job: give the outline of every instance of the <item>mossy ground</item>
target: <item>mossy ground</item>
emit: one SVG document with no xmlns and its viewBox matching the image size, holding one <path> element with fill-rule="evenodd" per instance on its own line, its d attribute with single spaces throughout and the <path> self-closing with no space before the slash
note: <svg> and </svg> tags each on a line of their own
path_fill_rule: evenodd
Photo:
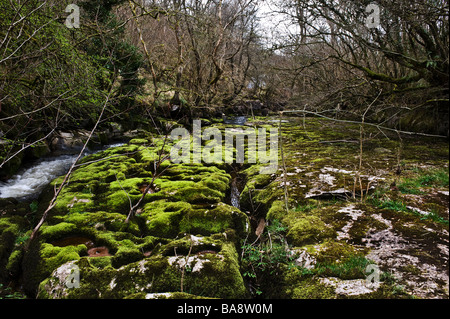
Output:
<svg viewBox="0 0 450 319">
<path fill-rule="evenodd" d="M 40 230 L 39 236 L 23 257 L 24 287 L 30 297 L 37 293 L 40 298 L 54 297 L 83 298 L 124 298 L 139 292 L 152 293 L 178 292 L 183 285 L 186 292 L 205 297 L 238 298 L 246 296 L 246 289 L 240 273 L 236 244 L 245 236 L 248 225 L 247 216 L 238 209 L 224 203 L 229 189 L 231 176 L 222 168 L 197 164 L 174 164 L 162 160 L 170 150 L 170 141 L 165 141 L 161 138 L 152 140 L 132 139 L 129 144 L 86 157 L 82 160 L 58 198 L 56 205 Z M 80 266 L 83 279 L 80 290 L 64 292 L 65 286 L 52 282 L 53 274 L 69 263 Z M 180 261 L 191 258 L 189 252 L 198 260 L 202 272 L 177 269 L 170 256 L 176 256 Z M 86 243 L 81 243 L 73 238 L 84 238 L 96 248 L 107 253 L 102 257 L 91 257 Z M 62 177 L 53 181 L 47 192 L 41 195 L 41 212 L 52 195 L 54 186 L 62 182 Z M 142 199 L 141 204 L 136 210 L 133 218 L 126 222 L 130 208 Z M 114 280 L 120 283 L 114 291 L 101 279 Z M 186 233 L 201 238 L 201 243 L 186 241 Z M 145 273 L 135 272 L 136 263 L 148 269 Z M 6 236 L 10 233 L 5 230 L 1 236 Z M 149 191 L 144 195 L 145 190 L 150 183 Z"/>
<path fill-rule="evenodd" d="M 38 238 L 25 254 L 23 248 L 32 229 L 53 195 L 53 188 L 62 182 L 62 177 L 54 180 L 33 206 L 6 201 L 0 221 L 0 266 L 8 272 L 1 272 L 3 281 L 23 277 L 24 287 L 29 297 L 50 298 L 192 298 L 232 298 L 253 297 L 276 298 L 448 298 L 448 142 L 407 136 L 400 141 L 397 136 L 366 127 L 363 132 L 362 159 L 360 163 L 360 126 L 313 119 L 290 118 L 282 124 L 285 173 L 280 156 L 278 171 L 272 174 L 260 174 L 261 164 L 174 164 L 165 159 L 173 142 L 162 137 L 133 139 L 126 145 L 110 149 L 84 158 L 59 196 L 57 203 L 42 227 Z M 77 265 L 81 273 L 81 286 L 77 289 L 68 289 L 60 284 L 58 275 L 69 265 Z M 367 265 L 376 265 L 381 271 L 381 286 L 368 291 L 365 286 Z M 230 205 L 231 184 L 238 179 L 239 209 Z M 278 127 L 278 122 L 268 123 L 266 119 L 258 118 L 248 127 Z M 88 251 L 93 246 L 107 252 L 103 257 L 92 257 Z M 131 207 L 142 199 L 132 219 L 126 222 Z M 224 124 L 214 124 L 223 133 Z M 149 193 L 142 194 L 150 183 Z"/>
<path fill-rule="evenodd" d="M 146 298 L 147 294 L 170 293 L 186 293 L 192 296 L 202 297 L 229 298 L 244 298 L 247 294 L 239 269 L 237 254 L 233 243 L 229 242 L 222 234 L 209 237 L 194 237 L 188 236 L 165 245 L 159 245 L 150 256 L 139 261 L 129 263 L 119 268 L 113 267 L 106 262 L 98 263 L 96 258 L 89 258 L 83 257 L 74 263 L 80 270 L 81 283 L 78 289 L 61 288 L 57 270 L 40 284 L 38 298 L 52 298 L 62 296 L 66 298 Z M 213 247 L 216 251 L 208 250 L 204 253 L 205 249 Z M 185 251 L 189 248 L 190 254 Z"/>
<path fill-rule="evenodd" d="M 250 195 L 254 203 L 245 207 L 264 207 L 268 224 L 281 222 L 286 228 L 285 237 L 291 251 L 307 251 L 314 264 L 313 268 L 291 267 L 267 281 L 280 283 L 280 287 L 270 288 L 265 297 L 284 296 L 288 298 L 397 298 L 411 297 L 426 298 L 448 298 L 448 141 L 444 139 L 431 142 L 429 138 L 405 137 L 401 139 L 387 132 L 383 134 L 367 127 L 363 130 L 362 159 L 360 163 L 360 126 L 351 124 L 345 124 L 308 118 L 304 121 L 291 119 L 283 123 L 283 148 L 287 175 L 280 167 L 278 174 L 259 187 L 255 187 L 261 179 L 257 174 L 250 174 L 246 188 L 256 191 Z M 382 283 L 379 289 L 369 292 L 355 286 L 365 287 L 366 267 L 374 263 L 380 270 Z M 288 197 L 289 212 L 286 211 L 284 193 L 285 184 Z M 355 287 L 345 293 L 339 288 L 346 285 Z M 250 200 L 245 191 L 240 197 L 245 203 Z M 334 285 L 332 280 L 316 280 L 337 277 Z"/>
</svg>

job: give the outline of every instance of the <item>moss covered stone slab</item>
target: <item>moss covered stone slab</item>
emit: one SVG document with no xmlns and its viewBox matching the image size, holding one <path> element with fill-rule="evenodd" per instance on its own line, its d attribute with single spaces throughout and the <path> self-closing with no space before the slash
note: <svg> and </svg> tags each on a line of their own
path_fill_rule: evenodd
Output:
<svg viewBox="0 0 450 319">
<path fill-rule="evenodd" d="M 95 258 L 82 258 L 64 263 L 55 269 L 48 278 L 40 283 L 38 298 L 123 298 L 130 297 L 141 298 L 150 294 L 154 295 L 169 292 L 186 292 L 195 296 L 219 298 L 243 298 L 247 296 L 245 285 L 239 270 L 238 254 L 233 243 L 228 241 L 222 236 L 216 236 L 212 238 L 192 236 L 180 241 L 180 246 L 188 244 L 190 248 L 190 253 L 184 254 L 181 248 L 176 254 L 175 246 L 168 250 L 164 246 L 160 248 L 167 253 L 172 251 L 172 255 L 157 255 L 116 268 L 95 263 Z M 79 284 L 75 286 L 65 284 L 75 268 L 78 272 Z M 202 249 L 210 246 L 214 243 L 216 251 Z"/>
</svg>

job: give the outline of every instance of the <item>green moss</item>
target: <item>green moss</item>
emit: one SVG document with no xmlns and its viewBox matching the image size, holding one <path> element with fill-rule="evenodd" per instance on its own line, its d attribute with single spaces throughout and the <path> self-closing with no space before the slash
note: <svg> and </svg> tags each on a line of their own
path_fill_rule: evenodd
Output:
<svg viewBox="0 0 450 319">
<path fill-rule="evenodd" d="M 151 202 L 145 205 L 143 213 L 138 217 L 145 223 L 146 233 L 154 236 L 168 238 L 175 238 L 180 231 L 180 226 L 179 224 L 184 215 L 192 209 L 190 204 L 185 202 L 169 202 L 165 199 Z"/>
<path fill-rule="evenodd" d="M 88 211 L 95 208 L 93 200 L 93 195 L 80 192 L 73 192 L 73 190 L 65 189 L 61 193 L 57 200 L 54 210 L 58 212 L 70 211 L 75 212 L 83 212 Z"/>
<path fill-rule="evenodd" d="M 44 267 L 43 268 L 52 270 L 56 268 L 60 265 L 68 261 L 74 260 L 78 260 L 80 257 L 80 255 L 87 255 L 87 247 L 84 245 L 73 246 L 59 247 L 54 246 L 50 244 L 44 243 L 41 248 L 40 254 L 44 263 Z"/>
<path fill-rule="evenodd" d="M 287 238 L 292 245 L 301 247 L 301 246 L 313 243 L 319 242 L 326 238 L 330 238 L 335 236 L 335 231 L 327 226 L 319 217 L 315 216 L 302 216 L 299 218 L 291 219 L 285 217 L 283 221 L 288 220 L 289 230 L 287 234 Z"/>
<path fill-rule="evenodd" d="M 302 278 L 301 271 L 297 269 L 293 269 L 286 275 L 284 279 L 287 284 L 285 288 L 285 292 L 288 298 L 297 299 L 334 299 L 336 295 L 333 288 L 327 286 L 319 282 L 318 278 L 312 278 L 310 277 Z"/>
<path fill-rule="evenodd" d="M 199 178 L 208 176 L 213 173 L 221 173 L 226 176 L 227 174 L 223 171 L 214 166 L 205 166 L 201 164 L 173 164 L 170 168 L 166 170 L 165 175 L 171 177 L 175 180 L 193 180 L 198 181 L 200 180 L 195 178 L 195 177 Z"/>
<path fill-rule="evenodd" d="M 267 214 L 267 220 L 283 220 L 284 216 L 286 215 L 286 211 L 285 204 L 283 201 L 274 201 L 269 210 Z"/>
<path fill-rule="evenodd" d="M 130 195 L 137 195 L 142 194 L 139 188 L 140 185 L 147 184 L 151 182 L 151 175 L 147 178 L 130 178 L 121 180 L 117 180 L 110 183 L 109 186 L 109 191 L 114 192 L 122 191 L 124 190 Z"/>
<path fill-rule="evenodd" d="M 100 257 L 90 258 L 90 261 L 89 261 L 92 266 L 99 269 L 107 268 L 112 266 L 112 258 L 114 257 L 108 256 L 104 256 Z"/>
<path fill-rule="evenodd" d="M 224 243 L 220 252 L 214 255 L 213 254 L 207 255 L 210 262 L 204 263 L 204 269 L 197 275 L 193 273 L 189 280 L 191 281 L 186 284 L 187 289 L 191 289 L 197 295 L 204 295 L 219 298 L 243 298 L 248 296 L 244 283 L 244 282 L 239 270 L 238 255 L 234 245 L 231 243 Z M 199 286 L 200 281 L 197 278 L 202 278 L 202 282 Z"/>
<path fill-rule="evenodd" d="M 103 156 L 121 155 L 116 157 L 83 166 L 76 170 L 70 182 L 61 193 L 55 212 L 41 229 L 40 239 L 46 241 L 27 255 L 27 276 L 30 280 L 29 290 L 33 290 L 36 285 L 63 263 L 72 260 L 79 260 L 86 273 L 81 275 L 87 288 L 68 293 L 68 297 L 97 296 L 97 290 L 102 291 L 102 297 L 108 296 L 118 298 L 137 293 L 142 286 L 152 292 L 176 291 L 180 285 L 181 275 L 180 269 L 167 263 L 167 258 L 160 255 L 160 251 L 166 251 L 160 246 L 166 244 L 181 233 L 192 233 L 206 235 L 227 233 L 232 241 L 246 235 L 247 217 L 237 209 L 222 203 L 229 188 L 230 176 L 222 169 L 200 165 L 173 165 L 154 181 L 156 191 L 146 196 L 134 219 L 125 224 L 125 219 L 131 204 L 136 203 L 142 196 L 140 188 L 151 180 L 152 175 L 147 169 L 151 170 L 153 165 L 147 161 L 155 160 L 154 151 L 149 148 L 134 154 L 124 154 L 130 148 L 122 148 L 109 153 L 105 152 L 89 159 L 98 160 Z M 239 271 L 237 253 L 226 253 L 222 240 L 215 239 L 201 245 L 203 250 L 223 251 L 219 257 L 214 254 L 206 257 L 213 268 L 205 280 L 195 273 L 190 276 L 186 275 L 186 284 L 194 287 L 199 295 L 203 294 L 200 286 L 211 280 L 208 293 L 221 295 L 244 296 L 245 290 Z M 72 235 L 82 235 L 91 239 L 95 246 L 106 246 L 113 256 L 92 258 L 92 262 L 81 256 L 88 254 L 85 246 L 54 247 L 50 242 Z M 138 271 L 135 264 L 144 261 L 151 269 L 145 276 Z M 122 290 L 111 289 L 109 284 L 115 277 Z M 240 288 L 218 288 L 238 280 Z M 41 283 L 41 287 L 56 284 L 52 278 Z M 218 272 L 225 279 L 219 283 L 217 277 Z M 152 257 L 144 259 L 150 252 Z M 185 253 L 190 251 L 187 245 Z"/>
<path fill-rule="evenodd" d="M 23 250 L 19 249 L 15 249 L 11 254 L 8 259 L 8 261 L 6 265 L 6 269 L 9 274 L 16 275 L 20 272 L 20 266 L 22 261 L 23 255 Z"/>
<path fill-rule="evenodd" d="M 113 213 L 102 211 L 95 211 L 97 212 L 79 213 L 72 213 L 67 215 L 61 220 L 70 223 L 75 224 L 79 230 L 81 227 L 93 227 L 97 229 L 104 230 L 115 231 L 120 231 L 124 230 L 125 226 L 125 221 L 126 217 L 122 214 L 117 213 Z M 126 226 L 126 230 L 134 234 L 138 234 L 139 230 L 137 225 L 132 222 Z"/>
<path fill-rule="evenodd" d="M 201 180 L 200 184 L 205 186 L 211 189 L 216 190 L 222 193 L 222 194 L 226 192 L 228 189 L 230 180 L 229 175 L 220 174 L 214 173 L 216 174 L 211 174 L 210 176 L 206 177 Z"/>
<path fill-rule="evenodd" d="M 228 229 L 235 229 L 241 236 L 245 232 L 247 220 L 247 216 L 235 208 L 222 203 L 216 205 L 195 207 L 184 201 L 168 202 L 165 200 L 157 200 L 146 204 L 143 212 L 140 217 L 145 221 L 145 226 L 148 234 L 159 237 L 170 238 L 176 237 L 180 233 L 189 233 L 207 235 L 224 232 Z"/>
<path fill-rule="evenodd" d="M 115 175 L 120 172 L 126 174 L 130 169 L 130 168 L 136 164 L 136 160 L 125 155 L 119 156 L 115 154 L 116 157 L 111 158 L 106 161 L 101 161 L 90 164 L 79 168 L 72 173 L 71 178 L 71 182 L 88 182 L 93 180 L 102 181 L 106 181 L 106 182 L 115 180 Z M 90 160 L 99 160 L 97 159 L 99 152 L 95 158 L 86 157 Z M 59 180 L 55 180 L 56 183 L 60 182 Z"/>
<path fill-rule="evenodd" d="M 40 297 L 53 298 L 52 287 L 56 289 L 56 279 L 48 276 L 63 262 L 74 260 L 81 270 L 82 287 L 67 291 L 67 298 L 144 298 L 147 294 L 171 292 L 172 296 L 189 297 L 240 298 L 248 296 L 240 271 L 239 255 L 235 248 L 247 235 L 248 217 L 239 210 L 224 203 L 230 191 L 230 165 L 175 164 L 165 161 L 158 171 L 153 172 L 162 147 L 167 155 L 173 142 L 165 143 L 163 138 L 131 140 L 130 145 L 105 151 L 83 159 L 87 165 L 78 168 L 61 194 L 56 207 L 42 229 L 40 246 L 24 255 L 25 281 L 35 290 L 40 281 Z M 261 164 L 252 165 L 240 172 L 239 177 L 247 183 L 240 195 L 241 209 L 266 219 L 272 227 L 277 219 L 283 224 L 283 232 L 270 230 L 271 249 L 269 257 L 278 255 L 284 258 L 269 260 L 275 264 L 270 270 L 258 273 L 258 287 L 266 298 L 331 298 L 335 296 L 334 289 L 321 284 L 318 277 L 331 276 L 343 279 L 364 278 L 363 268 L 370 262 L 365 257 L 366 250 L 357 248 L 369 230 L 377 231 L 388 228 L 386 224 L 370 215 L 379 214 L 391 222 L 394 231 L 406 238 L 435 241 L 440 240 L 439 235 L 426 233 L 430 229 L 444 230 L 445 226 L 411 213 L 405 207 L 411 203 L 400 192 L 394 196 L 386 186 L 382 198 L 391 201 L 382 208 L 369 200 L 354 206 L 363 212 L 348 231 L 350 238 L 347 243 L 335 241 L 336 232 L 351 222 L 352 215 L 338 211 L 345 206 L 343 202 L 305 199 L 306 190 L 319 186 L 328 191 L 328 186 L 315 183 L 321 170 L 329 166 L 354 171 L 358 161 L 355 155 L 359 145 L 355 143 L 317 143 L 325 141 L 359 139 L 359 126 L 345 126 L 345 130 L 333 122 L 307 119 L 304 126 L 294 121 L 283 124 L 284 148 L 288 172 L 290 208 L 297 207 L 286 212 L 280 171 L 272 175 L 259 174 Z M 390 179 L 398 142 L 374 139 L 364 142 L 364 164 L 371 169 L 361 173 L 373 175 L 372 168 Z M 420 157 L 411 151 L 428 152 L 427 159 L 445 153 L 443 145 L 431 151 L 425 145 L 405 148 L 404 181 L 414 180 L 414 185 L 405 183 L 405 189 L 441 187 L 445 184 L 445 174 L 420 174 L 406 168 Z M 53 247 L 51 240 L 74 234 L 83 235 L 93 240 L 96 246 L 106 246 L 113 256 L 92 258 L 84 257 L 86 252 L 83 246 Z M 301 247 L 316 259 L 315 269 L 296 268 L 290 246 Z M 156 175 L 154 192 L 146 195 L 134 218 L 126 225 L 125 220 L 131 204 L 135 204 L 142 196 L 140 188 Z M 14 226 L 8 234 L 12 233 L 8 253 L 14 251 L 7 263 L 14 270 L 22 257 L 12 249 L 23 230 Z M 351 174 L 329 171 L 336 179 L 336 188 L 345 187 L 353 183 Z M 446 214 L 445 205 L 424 203 L 421 209 L 433 209 L 437 214 Z M 435 160 L 445 164 L 449 160 L 440 158 Z M 258 240 L 265 243 L 267 232 Z M 183 273 L 183 293 L 179 292 Z M 381 296 L 395 296 L 387 291 Z M 32 263 L 37 266 L 29 271 Z"/>
<path fill-rule="evenodd" d="M 182 201 L 194 204 L 216 203 L 224 200 L 229 184 L 229 175 L 215 168 L 211 169 L 206 167 L 201 168 L 186 166 L 179 166 L 166 171 L 165 177 L 155 180 L 155 184 L 160 191 L 150 196 L 155 199 L 168 198 L 174 201 Z M 186 170 L 181 168 L 186 167 Z"/>
<path fill-rule="evenodd" d="M 366 215 L 363 215 L 359 217 L 357 222 L 353 223 L 348 233 L 350 236 L 352 243 L 357 244 L 361 244 L 363 239 L 367 236 L 367 232 L 370 230 L 375 231 L 380 231 L 389 227 L 386 224 L 370 216 Z"/>
<path fill-rule="evenodd" d="M 182 232 L 205 235 L 208 235 L 216 233 L 221 233 L 229 229 L 235 230 L 241 237 L 245 236 L 246 229 L 248 221 L 247 216 L 234 207 L 221 203 L 219 203 L 216 207 L 208 209 L 196 209 L 191 211 L 184 215 L 184 216 L 180 223 L 180 231 Z"/>
<path fill-rule="evenodd" d="M 199 296 L 187 293 L 180 292 L 176 292 L 158 293 L 149 294 L 142 292 L 138 293 L 132 294 L 123 298 L 126 299 L 178 299 L 176 300 L 183 299 L 211 299 L 211 298 Z"/>
<path fill-rule="evenodd" d="M 70 289 L 59 287 L 55 290 L 60 279 L 53 277 L 48 278 L 40 283 L 39 298 L 52 298 L 56 296 L 71 298 L 121 298 L 142 293 L 153 293 L 176 292 L 181 290 L 181 278 L 183 270 L 182 262 L 186 260 L 187 256 L 163 256 L 159 255 L 128 264 L 118 269 L 103 265 L 99 266 L 94 258 L 81 258 L 76 264 L 80 270 L 80 288 Z M 221 298 L 241 298 L 246 296 L 245 285 L 239 272 L 238 255 L 232 243 L 222 242 L 220 246 L 220 250 L 217 254 L 191 255 L 190 266 L 185 268 L 183 282 L 184 292 L 194 295 Z"/>
<path fill-rule="evenodd" d="M 55 240 L 63 237 L 75 234 L 78 230 L 76 225 L 71 223 L 64 222 L 53 225 L 43 225 L 40 230 L 40 233 L 42 237 L 49 241 Z"/>
<path fill-rule="evenodd" d="M 140 138 L 135 138 L 131 140 L 130 139 L 129 144 L 141 145 L 144 145 L 149 144 L 149 140 Z"/>
<path fill-rule="evenodd" d="M 192 187 L 187 187 L 180 189 L 173 194 L 173 198 L 182 201 L 188 202 L 193 204 L 197 204 L 216 203 L 223 201 L 225 197 L 225 194 L 217 190 L 214 190 L 208 187 L 200 186 L 197 185 Z"/>
<path fill-rule="evenodd" d="M 414 265 L 413 264 L 409 264 L 402 267 L 402 271 L 403 271 L 410 274 L 416 275 L 420 275 L 422 272 L 421 270 Z"/>
<path fill-rule="evenodd" d="M 322 244 L 321 244 L 317 254 L 314 255 L 317 261 L 317 262 L 325 264 L 334 263 L 340 263 L 345 260 L 350 258 L 357 257 L 363 257 L 364 255 L 363 251 L 358 250 L 353 246 L 347 243 L 341 242 L 336 242 L 331 240 L 327 240 Z"/>
<path fill-rule="evenodd" d="M 24 287 L 28 295 L 33 296 L 36 294 L 36 289 L 40 282 L 46 278 L 58 267 L 66 262 L 80 259 L 80 255 L 87 255 L 87 249 L 85 245 L 61 247 L 56 247 L 50 244 L 45 243 L 41 244 L 36 242 L 31 248 L 24 257 L 23 267 L 24 269 L 24 280 L 26 280 Z"/>
<path fill-rule="evenodd" d="M 116 268 L 139 260 L 143 258 L 143 253 L 135 243 L 130 240 L 126 239 L 121 241 L 117 245 L 117 251 L 112 259 L 112 266 Z"/>
<path fill-rule="evenodd" d="M 105 203 L 100 207 L 104 210 L 109 210 L 127 215 L 128 215 L 130 209 L 133 205 L 133 203 L 137 202 L 141 196 L 137 195 L 128 194 L 124 191 L 118 191 L 108 195 L 105 199 Z M 131 205 L 130 203 L 131 200 Z"/>
<path fill-rule="evenodd" d="M 163 246 L 159 249 L 158 253 L 164 256 L 184 255 L 188 255 L 190 250 L 192 256 L 204 250 L 212 250 L 216 252 L 222 251 L 222 246 L 225 238 L 223 234 L 216 234 L 212 236 L 197 236 L 189 235 L 176 239 L 172 240 Z"/>
<path fill-rule="evenodd" d="M 138 154 L 137 152 L 137 158 L 142 162 L 153 163 L 159 159 L 160 157 L 158 152 L 153 148 L 146 147 L 142 147 L 139 150 Z"/>
<path fill-rule="evenodd" d="M 143 165 L 139 163 L 133 158 L 121 154 L 129 149 L 118 148 L 122 151 L 117 150 L 101 152 L 90 157 L 83 159 L 83 163 L 87 163 L 91 160 L 100 160 L 90 164 L 79 168 L 73 172 L 69 184 L 63 189 L 58 198 L 56 206 L 53 210 L 57 213 L 74 212 L 83 212 L 101 209 L 107 210 L 111 209 L 116 212 L 123 212 L 129 204 L 127 193 L 134 199 L 140 196 L 139 186 L 150 181 L 152 176 L 150 172 L 146 171 Z M 117 156 L 104 161 L 101 160 L 101 156 Z M 62 182 L 62 178 L 59 178 L 52 182 L 52 185 L 58 184 Z"/>
</svg>

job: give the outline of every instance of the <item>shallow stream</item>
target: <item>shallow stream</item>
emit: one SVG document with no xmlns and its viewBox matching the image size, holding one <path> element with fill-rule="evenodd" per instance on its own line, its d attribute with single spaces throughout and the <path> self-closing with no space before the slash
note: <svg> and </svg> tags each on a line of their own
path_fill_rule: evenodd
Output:
<svg viewBox="0 0 450 319">
<path fill-rule="evenodd" d="M 0 198 L 14 198 L 20 200 L 24 200 L 33 199 L 39 196 L 40 192 L 55 178 L 62 175 L 67 172 L 78 156 L 78 154 L 65 154 L 43 158 L 21 169 L 19 172 L 6 182 L 0 182 Z M 87 151 L 82 155 L 84 156 L 104 150 L 108 148 L 120 146 L 124 144 L 111 144 L 105 146 L 101 149 L 94 151 Z"/>
</svg>

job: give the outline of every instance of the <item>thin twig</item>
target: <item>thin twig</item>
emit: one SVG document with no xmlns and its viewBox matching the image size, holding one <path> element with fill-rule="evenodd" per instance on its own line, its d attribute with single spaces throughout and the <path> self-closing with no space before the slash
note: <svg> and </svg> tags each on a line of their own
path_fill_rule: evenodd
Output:
<svg viewBox="0 0 450 319">
<path fill-rule="evenodd" d="M 90 133 L 86 141 L 78 155 L 76 159 L 65 176 L 60 186 L 56 190 L 56 183 L 54 187 L 55 193 L 48 206 L 37 225 L 33 230 L 28 243 L 25 249 L 28 249 L 30 245 L 36 237 L 37 234 L 40 228 L 45 221 L 47 217 L 49 212 L 55 207 L 58 197 L 63 189 L 67 183 L 75 167 L 76 162 L 81 158 L 89 142 L 97 128 L 98 125 L 108 104 L 113 91 L 114 83 L 115 85 L 115 79 L 112 85 L 109 92 L 96 123 Z"/>
<path fill-rule="evenodd" d="M 282 127 L 282 117 L 283 113 L 281 110 L 279 118 L 279 132 L 280 148 L 282 160 L 283 170 L 284 190 L 284 195 L 286 212 L 289 212 L 288 201 L 287 179 L 287 172 L 284 154 L 283 146 Z"/>
<path fill-rule="evenodd" d="M 371 126 L 379 129 L 380 130 L 385 130 L 407 135 L 414 135 L 428 137 L 444 138 L 447 139 L 447 136 L 441 135 L 432 134 L 415 132 L 408 131 L 404 131 L 396 129 L 383 126 L 375 123 L 371 123 L 365 122 L 364 125 Z M 314 115 L 325 119 L 337 122 L 353 124 L 361 124 L 361 122 L 359 121 L 347 120 L 338 119 L 329 117 L 316 112 L 304 110 L 286 110 L 288 111 L 283 111 L 283 113 L 301 113 Z"/>
<path fill-rule="evenodd" d="M 161 172 L 158 172 L 159 168 L 160 168 L 161 164 L 169 158 L 169 155 L 167 155 L 162 158 L 162 155 L 168 138 L 168 134 L 166 134 L 163 145 L 160 150 L 158 159 L 154 164 L 154 171 L 152 179 L 143 192 L 143 193 L 139 200 L 135 205 L 130 207 L 130 210 L 127 217 L 125 221 L 127 224 L 134 215 L 137 208 L 138 208 L 148 192 L 154 184 L 154 181 L 166 171 L 168 167 L 164 168 Z"/>
<path fill-rule="evenodd" d="M 122 190 L 123 191 L 124 191 L 129 201 L 130 209 L 131 210 L 133 206 L 132 205 L 132 201 L 127 191 L 125 191 L 125 190 L 122 186 L 122 185 L 119 180 L 116 174 L 115 173 L 116 181 L 117 181 L 119 185 Z"/>
<path fill-rule="evenodd" d="M 187 256 L 185 260 L 185 262 L 182 268 L 182 272 L 180 286 L 180 291 L 183 292 L 184 288 L 184 279 L 185 269 L 188 263 L 188 259 L 189 260 L 193 245 L 193 242 L 191 237 L 190 244 L 190 248 Z"/>
</svg>

